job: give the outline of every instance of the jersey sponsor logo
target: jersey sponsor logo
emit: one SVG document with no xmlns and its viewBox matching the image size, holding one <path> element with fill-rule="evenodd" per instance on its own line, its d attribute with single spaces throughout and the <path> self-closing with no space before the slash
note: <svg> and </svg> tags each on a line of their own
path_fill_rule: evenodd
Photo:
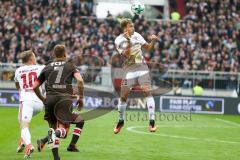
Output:
<svg viewBox="0 0 240 160">
<path fill-rule="evenodd" d="M 52 66 L 59 66 L 65 64 L 65 61 L 60 61 L 58 62 L 53 62 L 49 64 Z"/>
<path fill-rule="evenodd" d="M 122 49 L 126 49 L 128 45 L 128 42 L 127 41 L 123 41 L 119 44 L 119 48 Z M 138 45 L 142 45 L 138 42 L 131 42 L 132 48 L 137 46 Z"/>
</svg>

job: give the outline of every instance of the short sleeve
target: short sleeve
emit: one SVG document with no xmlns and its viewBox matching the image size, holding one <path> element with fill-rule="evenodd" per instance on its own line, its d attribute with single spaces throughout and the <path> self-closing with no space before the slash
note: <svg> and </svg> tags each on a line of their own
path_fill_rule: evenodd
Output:
<svg viewBox="0 0 240 160">
<path fill-rule="evenodd" d="M 117 50 L 119 53 L 120 54 L 122 54 L 124 50 L 122 49 L 124 48 L 120 48 L 120 43 L 118 39 L 119 38 L 115 39 L 115 46 Z"/>
<path fill-rule="evenodd" d="M 41 72 L 37 79 L 40 83 L 43 83 L 46 79 L 45 74 L 46 66 Z"/>
</svg>

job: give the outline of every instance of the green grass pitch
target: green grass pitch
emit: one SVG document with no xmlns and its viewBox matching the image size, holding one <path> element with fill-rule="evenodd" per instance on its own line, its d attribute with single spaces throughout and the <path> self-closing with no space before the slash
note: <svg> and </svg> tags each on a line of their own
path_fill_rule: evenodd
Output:
<svg viewBox="0 0 240 160">
<path fill-rule="evenodd" d="M 131 117 L 131 122 L 129 117 L 125 125 L 120 134 L 116 135 L 113 134 L 113 129 L 117 119 L 117 112 L 113 111 L 103 116 L 86 122 L 78 144 L 80 151 L 79 153 L 71 153 L 66 151 L 67 146 L 70 141 L 71 133 L 66 140 L 61 140 L 60 145 L 60 152 L 61 160 L 140 160 L 190 160 L 240 160 L 240 120 L 239 116 L 221 115 L 202 115 L 196 114 L 192 115 L 191 119 L 177 121 L 158 119 L 157 123 L 158 129 L 156 133 L 150 133 L 147 129 L 148 121 L 143 121 L 144 118 Z M 16 153 L 17 144 L 20 132 L 17 120 L 18 109 L 1 107 L 0 110 L 0 160 L 19 160 L 23 159 L 23 153 Z M 31 123 L 30 129 L 32 136 L 32 142 L 36 149 L 36 139 L 46 135 L 48 128 L 47 123 L 42 119 L 43 113 L 34 117 Z M 31 159 L 36 160 L 52 160 L 51 151 L 46 147 L 42 153 L 34 152 Z M 128 116 L 133 115 L 138 115 L 137 111 L 128 111 Z M 148 113 L 141 111 L 139 115 L 143 117 Z"/>
</svg>

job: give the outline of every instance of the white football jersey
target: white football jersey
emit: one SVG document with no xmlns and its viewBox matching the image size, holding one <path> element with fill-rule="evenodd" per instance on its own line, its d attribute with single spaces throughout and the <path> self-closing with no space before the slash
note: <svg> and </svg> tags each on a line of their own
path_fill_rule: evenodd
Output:
<svg viewBox="0 0 240 160">
<path fill-rule="evenodd" d="M 137 63 L 143 63 L 144 61 L 144 57 L 143 59 L 141 47 L 146 43 L 148 43 L 145 40 L 139 33 L 135 32 L 134 33 L 130 38 L 130 41 L 132 45 L 131 49 L 130 50 L 130 55 L 129 57 L 125 59 L 124 65 L 126 66 L 131 65 Z M 128 45 L 127 39 L 125 38 L 123 34 L 120 34 L 115 40 L 116 49 L 117 49 L 120 54 L 122 54 L 124 50 L 125 50 Z"/>
<path fill-rule="evenodd" d="M 37 79 L 40 74 L 42 70 L 45 66 L 43 65 L 26 65 L 18 68 L 15 72 L 15 76 L 14 78 L 15 82 L 19 82 L 20 89 L 19 100 L 20 101 L 29 101 L 27 100 L 34 101 L 40 101 L 40 100 L 36 95 L 32 88 L 34 83 Z"/>
</svg>

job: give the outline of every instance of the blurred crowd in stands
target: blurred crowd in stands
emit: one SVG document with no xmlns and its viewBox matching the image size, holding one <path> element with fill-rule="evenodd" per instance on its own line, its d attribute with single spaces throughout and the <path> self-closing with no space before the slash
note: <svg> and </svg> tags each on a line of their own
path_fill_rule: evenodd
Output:
<svg viewBox="0 0 240 160">
<path fill-rule="evenodd" d="M 11 1 L 0 1 L 0 63 L 17 63 L 21 62 L 19 56 L 21 51 L 33 49 L 37 55 L 38 62 L 44 64 L 50 59 L 52 49 L 55 44 L 62 43 L 67 46 L 69 55 L 77 65 L 81 65 L 86 64 L 96 66 L 109 65 L 112 55 L 116 53 L 114 46 L 114 38 L 121 33 L 118 22 L 109 12 L 106 19 L 102 20 L 96 18 L 93 11 L 96 2 L 93 0 L 84 1 L 80 0 L 13 0 Z M 133 18 L 135 24 L 135 28 L 147 41 L 152 33 L 160 36 L 160 41 L 152 52 L 148 53 L 144 53 L 146 60 L 151 63 L 151 67 L 161 67 L 174 69 L 193 70 L 239 72 L 240 70 L 240 0 L 186 0 L 186 15 L 179 21 L 149 21 L 142 16 Z M 85 58 L 90 56 L 95 58 Z"/>
</svg>

